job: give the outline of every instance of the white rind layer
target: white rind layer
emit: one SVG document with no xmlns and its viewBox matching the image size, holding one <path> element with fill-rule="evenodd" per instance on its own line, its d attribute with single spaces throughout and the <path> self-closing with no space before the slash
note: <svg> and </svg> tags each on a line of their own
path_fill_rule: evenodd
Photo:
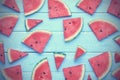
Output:
<svg viewBox="0 0 120 80">
<path fill-rule="evenodd" d="M 8 59 L 11 64 L 12 60 L 10 54 L 11 49 L 8 49 Z"/>
<path fill-rule="evenodd" d="M 11 17 L 18 18 L 18 16 L 16 15 L 5 15 L 1 17 L 0 18 L 1 19 Z"/>
<path fill-rule="evenodd" d="M 27 16 L 36 12 L 42 7 L 45 1 L 46 0 L 42 0 L 42 3 L 37 7 L 39 8 L 35 8 L 37 9 L 31 11 L 27 13 L 23 13 L 26 15 L 24 16 Z"/>
<path fill-rule="evenodd" d="M 80 18 L 81 20 L 81 24 L 79 28 L 76 33 L 71 36 L 67 38 L 65 38 L 66 43 L 67 42 L 70 41 L 76 37 L 80 32 L 82 28 L 83 22 L 83 20 L 84 19 Z"/>
<path fill-rule="evenodd" d="M 112 75 L 114 76 L 116 72 L 120 71 L 120 67 L 116 69 L 112 72 Z"/>
<path fill-rule="evenodd" d="M 120 39 L 120 35 L 114 38 L 116 39 L 114 40 L 118 41 Z"/>
<path fill-rule="evenodd" d="M 86 66 L 82 65 L 82 75 L 80 79 L 79 77 L 79 80 L 83 80 L 85 72 L 85 67 Z"/>
</svg>

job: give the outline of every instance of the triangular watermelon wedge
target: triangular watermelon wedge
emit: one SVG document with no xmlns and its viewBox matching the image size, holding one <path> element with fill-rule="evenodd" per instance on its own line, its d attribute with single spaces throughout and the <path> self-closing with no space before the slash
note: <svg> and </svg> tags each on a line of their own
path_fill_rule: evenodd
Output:
<svg viewBox="0 0 120 80">
<path fill-rule="evenodd" d="M 78 46 L 75 54 L 75 60 L 76 60 L 86 52 L 83 48 L 79 46 L 79 48 Z"/>
<path fill-rule="evenodd" d="M 8 52 L 8 58 L 9 62 L 14 62 L 28 55 L 29 54 L 18 50 L 13 49 L 9 49 Z"/>
<path fill-rule="evenodd" d="M 84 64 L 80 65 L 69 67 L 63 69 L 65 80 L 83 80 L 85 70 L 85 66 L 83 65 Z"/>
<path fill-rule="evenodd" d="M 120 46 L 120 35 L 116 37 L 114 38 L 116 39 L 114 39 L 116 43 Z"/>
<path fill-rule="evenodd" d="M 27 30 L 30 30 L 35 27 L 42 22 L 43 22 L 43 20 L 35 19 L 26 19 L 26 26 Z"/>
<path fill-rule="evenodd" d="M 35 31 L 30 34 L 29 36 L 24 39 L 23 43 L 26 45 L 39 53 L 42 53 L 49 40 L 51 36 L 51 32 L 46 31 L 42 30 L 38 30 L 40 31 Z"/>
<path fill-rule="evenodd" d="M 89 74 L 87 80 L 92 80 L 90 75 Z"/>
<path fill-rule="evenodd" d="M 0 61 L 4 64 L 5 64 L 5 60 L 4 47 L 3 42 L 0 42 Z"/>
<path fill-rule="evenodd" d="M 38 11 L 43 5 L 45 0 L 23 0 L 24 13 L 26 16 L 34 13 Z"/>
<path fill-rule="evenodd" d="M 6 15 L 8 16 L 4 16 L 0 18 L 0 33 L 1 33 L 7 36 L 10 36 L 18 20 L 18 16 L 16 15 Z"/>
<path fill-rule="evenodd" d="M 115 62 L 116 63 L 120 63 L 120 52 L 115 52 L 114 56 Z"/>
<path fill-rule="evenodd" d="M 57 70 L 58 70 L 64 59 L 66 55 L 63 53 L 54 53 L 55 62 Z"/>
<path fill-rule="evenodd" d="M 107 52 L 103 52 L 102 54 L 96 56 L 89 59 L 89 62 L 95 73 L 98 79 L 100 80 L 104 77 L 106 76 L 109 71 L 111 67 L 112 60 L 111 57 L 112 59 L 111 53 Z"/>
<path fill-rule="evenodd" d="M 117 79 L 115 80 L 120 80 L 120 67 L 118 68 L 117 69 L 113 71 L 112 75 Z"/>
<path fill-rule="evenodd" d="M 96 10 L 100 4 L 102 0 L 79 0 L 79 4 L 78 2 L 77 7 L 88 13 L 92 15 Z"/>
<path fill-rule="evenodd" d="M 38 62 L 34 69 L 32 75 L 32 80 L 52 80 L 52 77 L 49 64 L 47 58 L 42 59 L 39 63 Z"/>
<path fill-rule="evenodd" d="M 2 70 L 2 73 L 6 80 L 22 80 L 22 70 L 20 65 L 15 65 L 17 66 L 11 66 L 13 67 L 6 68 Z"/>
<path fill-rule="evenodd" d="M 20 12 L 19 8 L 15 0 L 4 0 L 3 3 L 4 5 L 18 12 Z"/>
<path fill-rule="evenodd" d="M 66 6 L 65 3 L 61 0 L 48 0 L 48 8 L 49 18 L 57 18 L 64 17 L 71 16 L 71 13 L 68 7 L 67 8 L 67 4 Z"/>
<path fill-rule="evenodd" d="M 109 13 L 119 18 L 120 18 L 120 0 L 111 0 L 111 2 L 107 11 Z"/>
<path fill-rule="evenodd" d="M 107 37 L 118 31 L 116 25 L 115 25 L 112 23 L 108 21 L 104 20 L 95 20 L 91 22 L 90 21 L 89 25 L 91 29 L 99 41 L 102 40 Z"/>
<path fill-rule="evenodd" d="M 64 34 L 64 37 L 65 41 L 69 41 L 74 39 L 80 32 L 82 28 L 82 24 L 83 24 L 82 18 L 73 18 L 69 19 L 63 20 Z"/>
</svg>

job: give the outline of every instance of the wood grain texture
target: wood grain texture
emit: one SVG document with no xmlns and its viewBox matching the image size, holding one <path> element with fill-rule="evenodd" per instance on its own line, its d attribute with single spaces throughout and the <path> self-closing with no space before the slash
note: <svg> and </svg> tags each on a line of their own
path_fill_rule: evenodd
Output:
<svg viewBox="0 0 120 80">
<path fill-rule="evenodd" d="M 101 54 L 101 53 L 106 51 L 110 51 L 112 55 L 112 64 L 111 68 L 109 72 L 104 78 L 103 80 L 115 80 L 115 79 L 111 74 L 116 68 L 120 67 L 120 63 L 118 63 L 116 64 L 114 60 L 114 53 L 116 52 L 120 52 L 120 46 L 115 43 L 114 38 L 115 37 L 120 34 L 120 19 L 106 12 L 111 0 L 102 0 L 102 2 L 93 15 L 90 15 L 79 9 L 76 6 L 79 0 L 63 0 L 69 8 L 72 14 L 72 16 L 71 17 L 67 17 L 54 19 L 49 19 L 48 16 L 48 8 L 47 4 L 48 0 L 45 0 L 45 3 L 41 9 L 37 12 L 29 16 L 24 16 L 23 9 L 22 0 L 16 0 L 17 3 L 20 9 L 21 13 L 18 13 L 12 10 L 1 4 L 1 2 L 4 0 L 0 0 L 0 17 L 3 16 L 11 14 L 14 14 L 19 16 L 19 19 L 16 25 L 11 36 L 7 37 L 5 35 L 1 34 L 0 35 L 0 41 L 3 41 L 5 50 L 5 55 L 6 63 L 5 65 L 0 62 L 0 80 L 5 80 L 3 76 L 2 75 L 1 70 L 7 67 L 8 67 L 20 64 L 22 66 L 23 76 L 23 80 L 31 80 L 32 72 L 34 68 L 35 65 L 42 59 L 46 57 L 48 59 L 50 67 L 52 74 L 53 80 L 65 80 L 64 77 L 62 69 L 66 67 L 82 64 L 86 65 L 85 66 L 85 73 L 84 80 L 87 80 L 88 74 L 90 74 L 93 80 L 97 80 L 96 76 L 93 71 L 88 61 L 88 59 L 94 56 Z M 52 32 L 52 36 L 50 40 L 47 45 L 42 54 L 40 54 L 36 52 L 22 43 L 23 39 L 31 33 L 32 32 L 37 30 L 47 30 Z M 107 20 L 113 23 L 117 26 L 118 30 L 119 31 L 115 33 L 101 41 L 98 41 L 97 39 L 91 30 L 88 24 L 91 21 L 96 19 L 102 19 Z M 78 36 L 73 40 L 69 42 L 66 43 L 64 40 L 63 31 L 63 20 L 66 19 L 70 18 L 74 18 L 77 17 L 82 17 L 83 21 L 83 26 L 82 30 Z M 13 63 L 9 63 L 7 53 L 8 55 L 7 51 L 10 47 L 11 48 L 19 50 L 26 52 L 28 52 L 29 55 Z M 41 19 L 43 20 L 43 23 L 40 24 L 28 32 L 26 29 L 25 24 L 25 20 L 26 18 Z M 64 52 L 66 55 L 65 59 L 60 67 L 58 71 L 57 70 L 55 64 L 53 52 Z M 74 57 L 77 46 L 80 46 L 84 48 L 87 52 L 76 61 L 74 61 Z"/>
</svg>

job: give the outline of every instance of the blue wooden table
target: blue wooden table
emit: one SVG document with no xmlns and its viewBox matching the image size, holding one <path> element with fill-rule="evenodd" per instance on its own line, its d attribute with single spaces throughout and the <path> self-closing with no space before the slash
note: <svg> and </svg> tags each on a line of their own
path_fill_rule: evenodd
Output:
<svg viewBox="0 0 120 80">
<path fill-rule="evenodd" d="M 1 34 L 0 35 L 0 41 L 3 41 L 4 43 L 5 52 L 6 58 L 5 56 L 6 62 L 4 65 L 0 62 L 0 70 L 4 68 L 20 64 L 22 67 L 23 76 L 23 80 L 31 80 L 32 72 L 35 65 L 42 59 L 46 57 L 47 57 L 50 65 L 50 67 L 52 74 L 53 80 L 65 80 L 64 77 L 62 69 L 66 67 L 72 66 L 80 64 L 85 64 L 86 71 L 85 72 L 84 80 L 87 80 L 88 74 L 90 74 L 92 78 L 92 79 L 97 80 L 97 79 L 88 61 L 88 59 L 101 53 L 106 51 L 110 51 L 112 55 L 112 66 L 109 72 L 103 80 L 115 80 L 115 79 L 111 74 L 116 68 L 120 67 L 120 63 L 118 63 L 116 64 L 114 60 L 114 53 L 116 52 L 120 52 L 120 46 L 117 45 L 113 39 L 115 37 L 120 34 L 120 19 L 114 16 L 107 13 L 107 9 L 109 5 L 111 0 L 102 0 L 102 2 L 94 14 L 95 15 L 90 15 L 79 9 L 76 6 L 79 0 L 63 0 L 68 7 L 70 8 L 72 15 L 71 17 L 67 17 L 54 19 L 49 19 L 48 16 L 48 9 L 47 2 L 49 0 L 45 0 L 45 3 L 41 9 L 37 12 L 36 13 L 26 17 L 25 15 L 24 17 L 23 9 L 22 0 L 16 0 L 21 12 L 20 13 L 16 13 L 16 12 L 6 7 L 1 4 L 2 0 L 0 0 L 0 16 L 11 14 L 15 14 L 19 16 L 19 20 L 13 32 L 10 37 L 7 37 Z M 41 54 L 39 54 L 34 51 L 26 46 L 22 43 L 23 39 L 30 33 L 36 30 L 47 30 L 52 32 L 52 36 L 43 53 Z M 113 22 L 118 28 L 118 32 L 117 32 L 112 35 L 101 41 L 98 41 L 88 25 L 89 22 L 95 19 L 104 19 Z M 67 43 L 64 41 L 63 30 L 63 22 L 62 24 L 63 19 L 71 18 L 75 18 L 73 17 L 82 17 L 84 21 L 83 26 L 83 28 L 80 34 L 73 40 Z M 29 53 L 29 55 L 22 59 L 14 63 L 9 63 L 8 60 L 7 55 L 7 51 L 10 47 L 11 48 L 23 51 Z M 31 18 L 42 19 L 43 21 L 43 23 L 42 23 L 28 32 L 25 27 L 25 19 L 27 18 Z M 60 67 L 58 71 L 57 70 L 55 66 L 55 63 L 53 53 L 56 52 L 64 52 L 66 55 L 66 57 L 63 63 Z M 76 61 L 74 61 L 74 57 L 77 46 L 80 46 L 86 49 L 86 54 L 82 56 Z M 0 80 L 4 80 L 4 78 L 0 71 Z"/>
</svg>

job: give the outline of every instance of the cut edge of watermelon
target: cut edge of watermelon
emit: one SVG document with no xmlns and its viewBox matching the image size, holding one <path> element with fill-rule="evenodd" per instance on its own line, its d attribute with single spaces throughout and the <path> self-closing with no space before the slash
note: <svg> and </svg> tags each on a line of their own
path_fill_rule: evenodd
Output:
<svg viewBox="0 0 120 80">
<path fill-rule="evenodd" d="M 79 48 L 83 50 L 85 54 L 86 51 L 87 52 L 85 48 L 84 50 L 84 48 L 80 46 L 76 47 Z"/>
<path fill-rule="evenodd" d="M 13 17 L 18 18 L 18 16 L 16 15 L 11 14 L 9 15 L 5 15 L 1 17 L 0 18 L 1 19 L 9 17 Z"/>
<path fill-rule="evenodd" d="M 120 66 L 119 68 L 115 69 L 112 73 L 113 77 L 114 75 L 114 74 L 120 70 Z"/>
<path fill-rule="evenodd" d="M 66 42 L 70 41 L 75 38 L 76 38 L 77 35 L 81 32 L 83 23 L 83 19 L 81 17 L 81 24 L 79 28 L 76 33 L 69 37 L 65 39 Z"/>
<path fill-rule="evenodd" d="M 112 63 L 112 56 L 110 52 L 108 52 L 109 56 L 109 62 L 110 60 L 109 64 L 110 63 L 108 66 L 108 70 L 107 68 L 106 72 L 102 73 L 104 74 L 97 79 L 101 80 L 102 80 L 102 78 L 106 76 L 106 75 L 109 71 L 111 67 Z"/>
<path fill-rule="evenodd" d="M 80 79 L 78 80 L 82 80 L 84 78 L 85 70 L 85 65 L 83 63 L 82 66 L 83 67 L 82 70 L 82 75 Z"/>
<path fill-rule="evenodd" d="M 36 71 L 37 68 L 43 63 L 48 61 L 47 58 L 44 58 L 38 62 L 35 66 L 32 73 L 32 80 L 34 80 L 34 75 Z"/>
<path fill-rule="evenodd" d="M 26 15 L 24 16 L 27 16 L 34 13 L 35 12 L 37 12 L 43 5 L 45 1 L 46 0 L 42 0 L 42 2 L 39 6 L 39 7 L 34 10 L 27 13 L 23 13 Z"/>
</svg>

